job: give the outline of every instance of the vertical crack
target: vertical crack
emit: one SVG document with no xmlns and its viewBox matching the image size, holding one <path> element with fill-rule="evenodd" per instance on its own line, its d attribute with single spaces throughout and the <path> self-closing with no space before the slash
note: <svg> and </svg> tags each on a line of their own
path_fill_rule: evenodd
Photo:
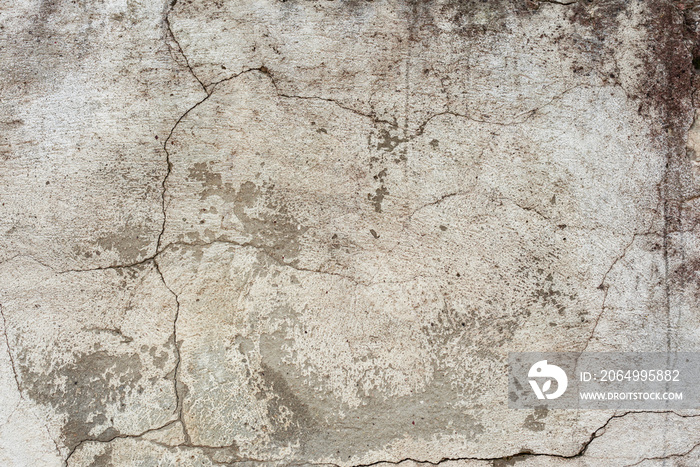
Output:
<svg viewBox="0 0 700 467">
<path fill-rule="evenodd" d="M 163 144 L 164 154 L 165 152 L 166 171 L 161 184 L 161 196 L 162 200 L 161 207 L 163 220 L 160 233 L 159 233 L 156 244 L 156 250 L 152 258 L 154 258 L 166 248 L 162 246 L 162 238 L 165 232 L 167 219 L 167 204 L 166 200 L 167 190 L 167 184 L 172 171 L 173 165 L 171 160 L 171 156 L 168 150 L 168 143 L 172 144 L 171 140 L 175 131 L 180 123 L 187 115 L 212 96 L 214 90 L 217 85 L 223 82 L 229 81 L 249 72 L 261 72 L 265 74 L 262 68 L 250 68 L 224 79 L 210 84 L 211 90 L 207 91 L 205 86 L 206 95 L 183 113 L 177 120 L 171 129 Z"/>
<path fill-rule="evenodd" d="M 655 235 L 658 236 L 659 234 L 651 230 L 639 233 L 634 233 L 631 239 L 623 249 L 620 255 L 612 262 L 610 266 L 604 274 L 597 288 L 603 291 L 603 298 L 600 312 L 595 321 L 585 345 L 581 352 L 585 352 L 590 344 L 595 334 L 598 325 L 602 317 L 605 313 L 605 308 L 610 284 L 607 283 L 608 276 L 616 265 L 625 258 L 637 238 L 638 237 L 651 236 Z M 665 240 L 665 232 L 661 232 L 664 237 Z"/>
<path fill-rule="evenodd" d="M 161 251 L 162 238 L 165 231 L 167 219 L 167 207 L 166 203 L 167 185 L 168 179 L 172 171 L 172 165 L 169 152 L 167 146 L 170 141 L 175 130 L 184 117 L 190 113 L 195 108 L 207 99 L 211 95 L 206 86 L 196 74 L 191 66 L 187 57 L 184 51 L 172 30 L 169 16 L 176 4 L 178 0 L 173 0 L 169 5 L 163 19 L 163 23 L 166 30 L 166 42 L 170 50 L 174 60 L 178 62 L 176 57 L 178 53 L 190 73 L 199 84 L 206 95 L 191 107 L 179 117 L 171 129 L 163 144 L 166 162 L 166 172 L 163 178 L 161 186 L 162 200 L 162 212 L 163 220 L 160 232 L 157 239 L 154 257 Z M 177 50 L 177 54 L 172 53 L 174 48 Z M 172 42 L 175 46 L 173 48 Z"/>
<path fill-rule="evenodd" d="M 8 335 L 8 331 L 6 317 L 4 313 L 2 305 L 0 303 L 0 315 L 3 321 L 3 333 L 6 346 L 12 370 L 14 378 L 20 397 L 20 399 L 24 399 L 19 379 L 10 345 Z"/>
<path fill-rule="evenodd" d="M 166 200 L 168 180 L 171 174 L 173 166 L 167 146 L 170 141 L 175 130 L 181 121 L 193 110 L 211 96 L 208 93 L 206 96 L 191 107 L 179 117 L 170 131 L 163 144 L 164 154 L 165 152 L 166 171 L 161 184 L 161 196 L 162 200 L 161 205 L 163 219 L 160 233 L 159 233 L 156 244 L 156 250 L 153 257 L 157 256 L 163 249 L 161 248 L 162 242 L 162 238 L 165 232 L 167 219 L 167 204 Z"/>
<path fill-rule="evenodd" d="M 192 444 L 183 415 L 184 386 L 180 381 L 179 377 L 181 364 L 180 344 L 177 337 L 177 327 L 180 310 L 179 297 L 166 281 L 158 263 L 158 255 L 168 247 L 163 245 L 163 237 L 165 233 L 167 221 L 167 198 L 168 181 L 172 172 L 173 166 L 167 144 L 172 144 L 171 140 L 176 129 L 182 120 L 191 112 L 211 96 L 214 88 L 220 82 L 210 83 L 210 90 L 195 73 L 181 45 L 173 33 L 169 16 L 178 0 L 172 0 L 165 14 L 163 22 L 167 33 L 166 39 L 173 43 L 175 47 L 168 43 L 171 51 L 175 48 L 191 74 L 201 87 L 204 92 L 205 96 L 184 112 L 175 122 L 163 143 L 163 147 L 165 155 L 166 171 L 161 184 L 161 194 L 162 226 L 157 239 L 155 252 L 152 257 L 154 266 L 160 277 L 163 284 L 174 297 L 176 304 L 175 315 L 173 319 L 172 339 L 176 361 L 173 371 L 173 382 L 176 401 L 175 412 L 182 426 L 185 440 L 185 444 Z M 234 78 L 255 69 L 249 69 L 222 81 Z M 177 61 L 174 54 L 173 58 Z"/>
<path fill-rule="evenodd" d="M 669 245 L 668 241 L 669 227 L 669 223 L 668 190 L 667 183 L 663 183 L 665 188 L 663 208 L 664 215 L 663 230 L 663 245 L 664 277 L 664 285 L 665 303 L 664 303 L 666 315 L 666 348 L 667 352 L 671 352 L 671 296 L 669 280 Z"/>
<path fill-rule="evenodd" d="M 205 85 L 199 78 L 194 71 L 181 45 L 174 34 L 171 27 L 169 16 L 176 4 L 178 0 L 173 0 L 170 4 L 164 16 L 164 20 L 163 20 L 167 33 L 168 37 L 174 44 L 185 65 L 193 76 L 201 86 L 205 93 L 209 94 Z M 172 44 L 168 43 L 171 53 L 173 49 Z"/>
<path fill-rule="evenodd" d="M 627 254 L 634 242 L 638 234 L 634 234 L 628 244 L 624 247 L 622 252 L 612 263 L 606 272 L 597 288 L 603 291 L 603 298 L 600 312 L 597 317 L 594 323 L 582 352 L 585 352 L 590 344 L 594 336 L 599 323 L 602 317 L 605 313 L 605 308 L 610 284 L 606 284 L 608 275 L 610 274 L 612 270 Z"/>
<path fill-rule="evenodd" d="M 173 371 L 173 382 L 176 401 L 175 412 L 182 426 L 186 444 L 190 444 L 191 440 L 183 416 L 183 384 L 180 382 L 179 377 L 181 362 L 180 344 L 177 337 L 177 327 L 180 311 L 180 304 L 178 295 L 175 292 L 167 283 L 161 270 L 157 259 L 154 259 L 154 266 L 167 290 L 173 295 L 176 304 L 175 313 L 173 320 L 172 337 L 176 361 Z"/>
</svg>

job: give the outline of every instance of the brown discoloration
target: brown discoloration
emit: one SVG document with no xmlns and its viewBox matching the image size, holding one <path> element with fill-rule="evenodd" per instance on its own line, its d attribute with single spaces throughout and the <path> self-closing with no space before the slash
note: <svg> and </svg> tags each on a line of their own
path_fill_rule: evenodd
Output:
<svg viewBox="0 0 700 467">
<path fill-rule="evenodd" d="M 514 17 L 529 16 L 537 12 L 538 6 L 538 1 L 524 0 L 507 1 L 499 0 L 486 2 L 479 0 L 467 0 L 465 1 L 453 1 L 444 3 L 440 12 L 442 16 L 449 19 L 456 27 L 458 32 L 465 37 L 471 39 L 476 39 L 489 33 L 506 31 L 511 27 L 507 22 Z M 431 17 L 428 21 L 434 21 Z"/>
<path fill-rule="evenodd" d="M 668 154 L 666 177 L 661 188 L 666 204 L 665 212 L 667 233 L 676 231 L 680 228 L 679 199 L 696 189 L 689 178 L 692 168 L 684 150 L 687 132 L 693 118 L 693 97 L 700 81 L 692 62 L 700 49 L 700 29 L 698 25 L 698 9 L 687 2 L 666 2 L 658 0 L 644 3 L 646 21 L 642 26 L 646 35 L 644 47 L 634 51 L 634 55 L 641 65 L 636 71 L 632 86 L 626 90 L 630 99 L 638 101 L 638 111 L 649 124 L 650 135 L 656 146 Z M 586 28 L 588 32 L 589 47 L 594 51 L 592 63 L 601 68 L 612 59 L 618 46 L 614 39 L 620 27 L 619 19 L 628 15 L 631 5 L 627 2 L 608 1 L 604 2 L 578 2 L 572 6 L 571 21 Z M 613 83 L 617 82 L 616 70 L 609 75 Z"/>
<path fill-rule="evenodd" d="M 650 121 L 659 137 L 669 138 L 671 157 L 670 162 L 673 164 L 679 155 L 678 150 L 685 141 L 681 139 L 692 121 L 692 98 L 697 79 L 694 73 L 692 50 L 697 50 L 699 37 L 698 32 L 690 28 L 686 21 L 686 15 L 678 6 L 668 2 L 654 1 L 649 4 L 648 42 L 650 49 L 643 54 L 644 69 L 636 93 L 642 103 L 640 110 Z M 654 117 L 660 122 L 654 125 Z"/>
<path fill-rule="evenodd" d="M 669 279 L 674 286 L 679 290 L 688 290 L 692 286 L 690 290 L 694 290 L 696 299 L 700 300 L 700 258 L 687 258 L 684 262 L 675 268 L 670 274 Z"/>
</svg>

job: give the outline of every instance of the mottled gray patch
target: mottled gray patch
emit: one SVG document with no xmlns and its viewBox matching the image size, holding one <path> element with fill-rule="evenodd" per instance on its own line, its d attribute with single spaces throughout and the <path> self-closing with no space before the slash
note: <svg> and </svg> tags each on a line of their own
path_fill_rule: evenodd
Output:
<svg viewBox="0 0 700 467">
<path fill-rule="evenodd" d="M 382 213 L 382 203 L 385 195 L 389 195 L 389 192 L 383 184 L 381 187 L 377 188 L 374 195 L 368 194 L 367 196 L 374 206 L 375 212 Z"/>
<path fill-rule="evenodd" d="M 205 200 L 211 196 L 218 196 L 227 203 L 231 203 L 235 201 L 236 190 L 230 182 L 223 183 L 221 174 L 210 170 L 207 163 L 202 162 L 193 164 L 189 169 L 188 180 L 197 181 L 202 184 L 203 189 L 200 193 L 200 199 Z"/>
<path fill-rule="evenodd" d="M 221 174 L 211 170 L 208 164 L 203 162 L 194 164 L 189 170 L 188 180 L 201 182 L 203 189 L 200 193 L 200 198 L 204 200 L 212 196 L 217 196 L 232 207 L 233 213 L 243 226 L 243 233 L 251 236 L 250 245 L 260 248 L 277 260 L 285 263 L 294 264 L 300 250 L 299 238 L 309 229 L 300 224 L 293 215 L 284 201 L 274 194 L 275 185 L 263 182 L 259 186 L 251 181 L 245 182 L 236 190 L 230 182 L 224 182 Z M 199 233 L 188 233 L 199 240 Z"/>
<path fill-rule="evenodd" d="M 537 407 L 533 413 L 527 416 L 523 424 L 524 427 L 532 431 L 543 431 L 545 427 L 544 421 L 548 414 L 548 409 L 545 407 Z"/>
<path fill-rule="evenodd" d="M 170 356 L 170 355 L 167 351 L 163 350 L 158 351 L 158 347 L 152 346 L 150 349 L 149 354 L 152 358 L 154 364 L 157 368 L 162 369 L 164 368 Z"/>
<path fill-rule="evenodd" d="M 148 254 L 148 249 L 154 240 L 152 231 L 144 226 L 138 226 L 140 227 L 128 228 L 99 237 L 96 242 L 98 246 L 104 250 L 116 252 L 121 262 L 130 263 L 136 262 Z M 113 263 L 118 264 L 119 260 Z"/>
<path fill-rule="evenodd" d="M 67 419 L 62 429 L 63 443 L 71 449 L 83 440 L 90 439 L 105 441 L 112 439 L 120 433 L 113 428 L 113 421 L 106 416 L 107 408 L 124 409 L 129 394 L 140 389 L 142 363 L 139 354 L 115 355 L 100 350 L 90 354 L 76 354 L 74 362 L 51 368 L 47 373 L 36 373 L 30 364 L 25 351 L 19 354 L 18 365 L 25 394 L 38 403 L 52 406 L 57 412 L 65 414 Z"/>
<path fill-rule="evenodd" d="M 384 448 L 391 443 L 406 436 L 429 438 L 435 433 L 444 432 L 447 425 L 454 434 L 478 437 L 484 430 L 474 416 L 455 406 L 460 390 L 452 384 L 449 369 L 436 372 L 434 380 L 428 388 L 415 394 L 387 399 L 380 394 L 365 394 L 363 405 L 351 409 L 329 391 L 323 392 L 313 389 L 319 382 L 302 374 L 301 369 L 284 362 L 288 359 L 289 342 L 277 333 L 263 336 L 260 343 L 260 351 L 266 374 L 272 369 L 270 387 L 275 391 L 280 390 L 279 399 L 273 402 L 272 413 L 282 404 L 297 412 L 295 416 L 299 428 L 293 431 L 287 431 L 287 427 L 272 427 L 280 430 L 284 443 L 300 443 L 299 458 L 305 459 L 329 456 L 339 459 L 348 459 L 370 451 Z"/>
<path fill-rule="evenodd" d="M 113 450 L 112 446 L 107 445 L 102 453 L 94 457 L 92 461 L 88 467 L 108 467 L 114 465 L 112 456 Z"/>
<path fill-rule="evenodd" d="M 381 129 L 379 133 L 376 147 L 377 149 L 392 152 L 399 144 L 409 141 L 409 138 L 402 137 L 397 135 L 392 135 L 390 131 L 385 129 Z"/>
<path fill-rule="evenodd" d="M 316 430 L 316 422 L 313 418 L 307 405 L 295 394 L 295 390 L 288 384 L 285 374 L 279 372 L 262 362 L 260 376 L 264 382 L 259 397 L 269 397 L 267 408 L 269 418 L 275 426 L 273 434 L 274 439 L 283 444 L 288 443 L 292 444 L 299 438 L 305 439 L 310 434 Z"/>
<path fill-rule="evenodd" d="M 275 186 L 269 186 L 264 190 L 250 181 L 242 184 L 236 196 L 233 210 L 235 215 L 244 224 L 244 232 L 252 236 L 249 243 L 264 250 L 274 258 L 287 263 L 294 263 L 293 259 L 298 256 L 300 249 L 299 239 L 308 230 L 298 222 L 289 211 L 286 205 L 270 195 Z M 258 203 L 263 205 L 255 214 L 249 214 L 249 210 L 259 207 Z"/>
</svg>

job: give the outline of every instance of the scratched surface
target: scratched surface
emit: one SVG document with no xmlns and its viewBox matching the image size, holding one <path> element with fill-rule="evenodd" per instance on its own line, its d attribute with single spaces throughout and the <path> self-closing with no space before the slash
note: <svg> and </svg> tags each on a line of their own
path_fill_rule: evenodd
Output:
<svg viewBox="0 0 700 467">
<path fill-rule="evenodd" d="M 696 465 L 700 460 L 700 414 L 508 409 L 508 351 L 700 351 L 700 129 L 694 105 L 700 66 L 700 7 L 688 1 L 376 1 L 114 1 L 20 0 L 0 7 L 0 341 L 0 464 L 11 466 L 375 465 L 437 463 L 455 467 L 507 466 Z"/>
</svg>

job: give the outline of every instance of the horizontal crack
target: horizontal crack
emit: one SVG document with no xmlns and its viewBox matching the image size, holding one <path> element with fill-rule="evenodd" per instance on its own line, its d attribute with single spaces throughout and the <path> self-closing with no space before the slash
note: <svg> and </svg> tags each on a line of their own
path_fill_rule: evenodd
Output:
<svg viewBox="0 0 700 467">
<path fill-rule="evenodd" d="M 381 464 L 391 464 L 396 465 L 406 462 L 413 462 L 421 464 L 438 465 L 447 462 L 472 460 L 470 461 L 517 461 L 515 460 L 531 457 L 550 457 L 564 459 L 573 459 L 583 457 L 590 446 L 595 440 L 603 436 L 607 427 L 613 420 L 625 417 L 632 414 L 673 414 L 685 418 L 700 417 L 700 414 L 696 415 L 682 415 L 672 411 L 630 411 L 620 414 L 616 414 L 612 416 L 601 426 L 592 432 L 589 438 L 582 446 L 578 452 L 568 455 L 553 453 L 539 453 L 527 451 L 520 452 L 510 455 L 499 457 L 444 457 L 436 461 L 415 459 L 416 458 L 405 458 L 395 461 L 377 461 L 365 464 L 355 464 L 350 467 L 372 467 Z M 335 467 L 341 467 L 340 465 L 334 464 Z"/>
<path fill-rule="evenodd" d="M 68 467 L 71 458 L 84 444 L 92 442 L 94 443 L 107 444 L 119 439 L 136 439 L 141 438 L 147 434 L 163 429 L 179 421 L 178 418 L 167 422 L 161 426 L 149 429 L 137 434 L 130 435 L 128 434 L 119 434 L 103 439 L 90 438 L 82 440 L 73 447 L 69 452 L 64 462 L 64 467 Z"/>
</svg>

